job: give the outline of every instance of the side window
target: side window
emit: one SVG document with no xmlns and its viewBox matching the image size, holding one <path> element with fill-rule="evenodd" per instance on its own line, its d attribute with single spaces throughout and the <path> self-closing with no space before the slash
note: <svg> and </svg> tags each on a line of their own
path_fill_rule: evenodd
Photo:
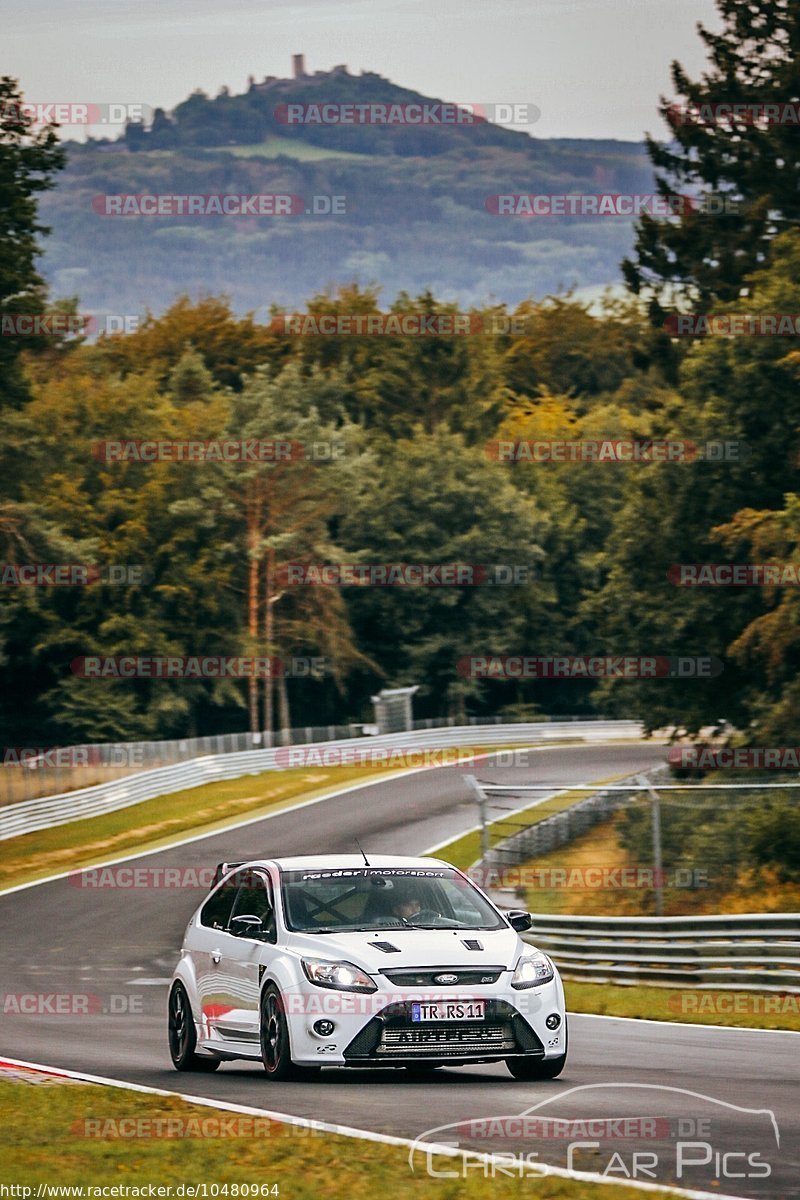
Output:
<svg viewBox="0 0 800 1200">
<path fill-rule="evenodd" d="M 260 873 L 248 870 L 242 873 L 242 880 L 238 890 L 231 914 L 231 918 L 240 915 L 250 915 L 258 917 L 262 922 L 262 929 L 250 935 L 269 941 L 275 941 L 275 930 L 274 909 L 269 879 Z"/>
<path fill-rule="evenodd" d="M 243 873 L 241 872 L 228 878 L 211 896 L 201 910 L 200 917 L 200 923 L 204 926 L 219 930 L 227 930 L 237 889 Z"/>
</svg>

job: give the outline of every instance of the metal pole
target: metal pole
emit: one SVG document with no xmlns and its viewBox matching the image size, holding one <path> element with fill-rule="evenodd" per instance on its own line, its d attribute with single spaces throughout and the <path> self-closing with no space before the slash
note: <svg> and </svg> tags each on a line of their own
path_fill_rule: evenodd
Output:
<svg viewBox="0 0 800 1200">
<path fill-rule="evenodd" d="M 663 873 L 660 798 L 658 793 L 647 778 L 639 775 L 639 782 L 645 786 L 651 798 L 652 830 L 654 881 L 656 916 L 660 917 L 664 915 L 663 890 Z"/>
<path fill-rule="evenodd" d="M 489 854 L 489 834 L 486 816 L 486 796 L 481 786 L 475 777 L 471 775 L 465 775 L 464 779 L 472 788 L 475 792 L 479 808 L 481 855 L 481 859 L 484 863 Z"/>
</svg>

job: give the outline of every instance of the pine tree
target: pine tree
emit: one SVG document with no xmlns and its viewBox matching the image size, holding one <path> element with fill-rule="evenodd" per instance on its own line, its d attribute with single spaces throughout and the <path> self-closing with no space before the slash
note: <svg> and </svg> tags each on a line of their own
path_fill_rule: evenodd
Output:
<svg viewBox="0 0 800 1200">
<path fill-rule="evenodd" d="M 37 237 L 50 231 L 38 222 L 36 194 L 53 186 L 52 173 L 64 166 L 65 158 L 53 127 L 47 126 L 35 133 L 31 133 L 32 119 L 25 109 L 22 94 L 16 81 L 5 75 L 0 80 L 0 317 L 12 332 L 4 328 L 0 343 L 0 405 L 19 406 L 27 397 L 27 391 L 19 370 L 19 356 L 30 339 L 14 335 L 15 319 L 22 314 L 41 313 L 45 306 L 45 287 L 35 265 L 36 256 L 40 253 Z"/>
<path fill-rule="evenodd" d="M 665 300 L 679 295 L 705 306 L 737 300 L 747 275 L 768 262 L 774 236 L 800 221 L 800 0 L 716 0 L 724 25 L 718 34 L 699 26 L 699 34 L 709 51 L 710 65 L 699 81 L 690 80 L 680 63 L 672 63 L 672 79 L 678 101 L 661 100 L 660 112 L 673 134 L 668 144 L 647 137 L 648 152 L 655 167 L 659 193 L 678 205 L 680 195 L 706 195 L 706 206 L 678 208 L 679 216 L 663 218 L 644 213 L 638 226 L 635 259 L 622 262 L 623 273 L 630 291 L 651 296 L 651 317 L 660 324 Z M 726 116 L 721 106 L 741 105 L 745 108 Z"/>
</svg>

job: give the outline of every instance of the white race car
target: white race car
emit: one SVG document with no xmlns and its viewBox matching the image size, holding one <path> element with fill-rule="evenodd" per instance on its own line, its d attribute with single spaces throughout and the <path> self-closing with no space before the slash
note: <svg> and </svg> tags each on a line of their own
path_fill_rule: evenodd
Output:
<svg viewBox="0 0 800 1200">
<path fill-rule="evenodd" d="M 426 858 L 340 855 L 287 858 L 220 864 L 212 891 L 190 920 L 168 998 L 169 1048 L 177 1070 L 210 1072 L 229 1059 L 261 1060 L 270 1079 L 281 1080 L 324 1066 L 399 1067 L 425 1072 L 440 1066 L 504 1060 L 515 1079 L 552 1079 L 562 1071 L 567 1056 L 567 1029 L 563 986 L 551 959 L 518 936 L 532 925 L 528 912 L 501 912 L 463 872 L 438 859 Z"/>
</svg>

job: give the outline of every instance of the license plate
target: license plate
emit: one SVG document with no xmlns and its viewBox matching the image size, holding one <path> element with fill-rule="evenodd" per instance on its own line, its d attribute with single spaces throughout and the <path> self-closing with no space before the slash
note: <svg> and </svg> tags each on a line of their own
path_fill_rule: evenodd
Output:
<svg viewBox="0 0 800 1200">
<path fill-rule="evenodd" d="M 449 1021 L 483 1020 L 485 1016 L 486 1001 L 482 1000 L 467 1002 L 451 1001 L 429 1002 L 411 1002 L 412 1022 Z"/>
</svg>

